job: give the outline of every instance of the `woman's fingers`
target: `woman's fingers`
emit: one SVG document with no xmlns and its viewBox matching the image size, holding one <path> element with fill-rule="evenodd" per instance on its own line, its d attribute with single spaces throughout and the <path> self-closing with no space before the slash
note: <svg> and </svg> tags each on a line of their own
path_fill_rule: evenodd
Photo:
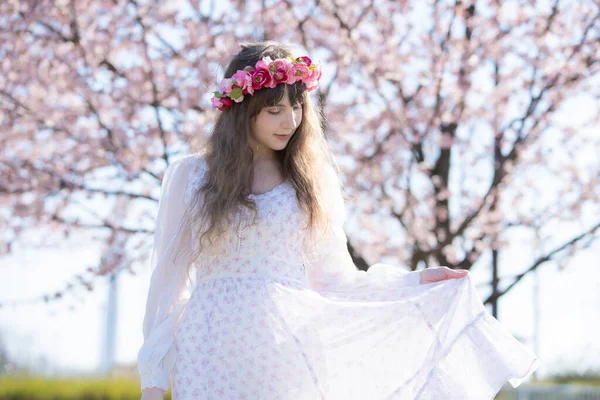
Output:
<svg viewBox="0 0 600 400">
<path fill-rule="evenodd" d="M 421 272 L 421 281 L 424 283 L 430 283 L 450 279 L 460 279 L 468 274 L 468 270 L 462 269 L 452 269 L 448 267 L 444 266 L 445 267 L 435 267 L 427 268 Z"/>
<path fill-rule="evenodd" d="M 443 267 L 447 278 L 450 279 L 455 278 L 453 279 L 458 279 L 463 277 L 467 275 L 468 271 L 464 269 L 452 269 L 448 267 Z"/>
</svg>

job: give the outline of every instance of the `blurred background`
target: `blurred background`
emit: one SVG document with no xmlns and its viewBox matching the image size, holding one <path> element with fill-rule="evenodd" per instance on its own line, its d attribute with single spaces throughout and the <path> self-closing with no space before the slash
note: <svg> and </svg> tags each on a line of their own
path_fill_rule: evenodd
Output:
<svg viewBox="0 0 600 400">
<path fill-rule="evenodd" d="M 270 39 L 293 44 L 324 64 L 320 89 L 311 93 L 325 116 L 326 136 L 340 164 L 349 197 L 346 229 L 353 258 L 361 270 L 381 260 L 413 270 L 440 265 L 469 269 L 487 309 L 516 337 L 538 354 L 543 364 L 530 380 L 516 390 L 506 386 L 497 398 L 562 399 L 600 399 L 600 120 L 600 5 L 594 0 L 431 1 L 375 0 L 155 0 L 3 0 L 0 11 L 0 398 L 49 398 L 52 391 L 73 399 L 109 391 L 120 398 L 140 398 L 135 356 L 142 342 L 141 326 L 150 276 L 149 264 L 160 184 L 166 165 L 200 147 L 216 116 L 209 103 L 228 59 L 239 51 L 239 42 Z"/>
</svg>

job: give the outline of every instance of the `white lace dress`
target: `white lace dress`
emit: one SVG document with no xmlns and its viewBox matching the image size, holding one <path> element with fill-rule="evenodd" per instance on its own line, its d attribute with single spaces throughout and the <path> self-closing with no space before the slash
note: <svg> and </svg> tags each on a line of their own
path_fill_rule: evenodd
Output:
<svg viewBox="0 0 600 400">
<path fill-rule="evenodd" d="M 264 194 L 249 196 L 256 201 L 259 212 L 259 223 L 252 226 L 249 209 L 240 210 L 224 241 L 206 251 L 193 268 L 196 274 L 193 285 L 187 282 L 189 260 L 185 256 L 173 261 L 172 256 L 179 225 L 193 189 L 201 182 L 205 166 L 201 155 L 197 154 L 176 161 L 167 169 L 162 186 L 152 262 L 153 269 L 143 327 L 144 342 L 137 356 L 142 387 L 172 388 L 173 400 L 293 400 L 492 399 L 507 380 L 516 387 L 540 365 L 536 356 L 516 339 L 486 311 L 469 277 L 419 285 L 419 271 L 407 272 L 397 266 L 381 263 L 373 265 L 365 272 L 355 267 L 348 252 L 343 226 L 344 211 L 342 193 L 333 184 L 331 199 L 337 203 L 334 230 L 320 245 L 318 253 L 308 253 L 306 232 L 301 228 L 305 220 L 298 203 L 293 186 L 287 181 Z"/>
</svg>

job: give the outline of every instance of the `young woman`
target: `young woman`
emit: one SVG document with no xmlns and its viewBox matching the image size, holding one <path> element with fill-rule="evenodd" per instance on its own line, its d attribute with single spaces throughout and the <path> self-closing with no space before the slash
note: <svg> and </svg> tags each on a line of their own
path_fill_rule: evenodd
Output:
<svg viewBox="0 0 600 400">
<path fill-rule="evenodd" d="M 515 386 L 538 367 L 539 361 L 486 311 L 467 272 L 443 267 L 407 272 L 391 264 L 377 263 L 364 272 L 356 268 L 349 254 L 344 229 L 344 200 L 336 166 L 323 135 L 322 120 L 309 95 L 321 77 L 320 64 L 307 56 L 294 54 L 290 47 L 274 42 L 245 43 L 229 64 L 219 90 L 211 102 L 220 112 L 204 149 L 169 165 L 162 184 L 152 263 L 153 270 L 143 326 L 144 342 L 138 355 L 143 400 L 161 399 L 171 383 L 174 400 L 221 399 L 300 400 L 331 399 L 491 399 L 508 379 Z"/>
</svg>

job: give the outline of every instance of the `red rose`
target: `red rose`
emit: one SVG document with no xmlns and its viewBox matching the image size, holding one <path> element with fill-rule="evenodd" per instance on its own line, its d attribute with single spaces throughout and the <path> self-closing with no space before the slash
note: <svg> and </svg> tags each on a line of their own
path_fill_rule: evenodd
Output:
<svg viewBox="0 0 600 400">
<path fill-rule="evenodd" d="M 253 89 L 258 90 L 265 86 L 269 87 L 273 80 L 271 75 L 268 70 L 258 69 L 252 72 L 252 85 Z"/>
</svg>

